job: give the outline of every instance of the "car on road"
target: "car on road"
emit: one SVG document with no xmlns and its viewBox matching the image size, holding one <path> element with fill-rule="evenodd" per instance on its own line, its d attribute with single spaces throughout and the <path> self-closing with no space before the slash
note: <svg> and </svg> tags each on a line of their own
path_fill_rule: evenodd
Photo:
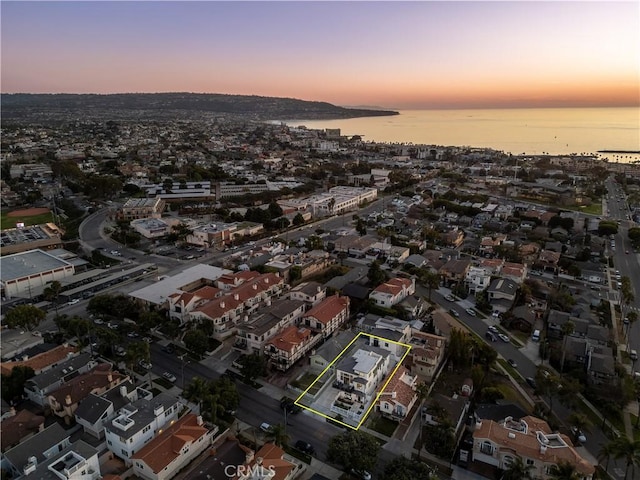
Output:
<svg viewBox="0 0 640 480">
<path fill-rule="evenodd" d="M 268 423 L 265 422 L 260 425 L 260 428 L 263 432 L 268 433 L 272 430 L 272 426 Z"/>
<path fill-rule="evenodd" d="M 472 316 L 476 316 L 476 312 L 472 308 L 468 308 L 467 310 L 466 308 L 466 313 Z"/>
<path fill-rule="evenodd" d="M 506 342 L 510 342 L 510 337 L 503 333 L 499 333 L 498 336 L 502 341 Z"/>
<path fill-rule="evenodd" d="M 69 301 L 68 300 L 67 305 L 74 305 L 80 302 L 80 299 L 73 299 Z"/>
<path fill-rule="evenodd" d="M 450 308 L 449 313 L 455 317 L 459 317 L 459 313 L 455 310 Z"/>
<path fill-rule="evenodd" d="M 123 357 L 126 355 L 126 351 L 122 346 L 118 346 L 115 350 L 115 354 L 118 356 Z"/>
<path fill-rule="evenodd" d="M 108 321 L 107 326 L 110 329 L 117 330 L 118 328 L 118 324 L 113 323 L 109 322 Z"/>
<path fill-rule="evenodd" d="M 536 389 L 537 385 L 535 379 L 532 377 L 526 377 L 525 381 L 531 388 Z"/>
<path fill-rule="evenodd" d="M 152 364 L 143 360 L 142 359 L 139 363 L 139 366 L 143 368 L 148 370 L 152 368 Z"/>
<path fill-rule="evenodd" d="M 445 298 L 446 300 L 451 302 L 455 301 L 455 297 L 452 295 L 449 295 L 445 296 Z"/>
<path fill-rule="evenodd" d="M 104 320 L 100 319 L 101 318 L 96 318 L 94 321 L 94 322 L 96 325 L 100 325 L 104 324 Z"/>
<path fill-rule="evenodd" d="M 488 327 L 488 329 L 489 331 L 495 334 L 498 334 L 499 332 L 499 330 L 493 325 L 492 325 Z"/>
<path fill-rule="evenodd" d="M 588 440 L 587 439 L 583 432 L 576 427 L 572 425 L 571 430 L 572 437 L 577 439 L 579 443 L 584 443 Z"/>
<path fill-rule="evenodd" d="M 170 354 L 174 352 L 174 349 L 172 345 L 165 345 L 167 346 L 163 346 L 161 350 L 166 353 L 168 353 Z"/>
<path fill-rule="evenodd" d="M 629 250 L 627 250 L 626 249 L 625 254 L 629 254 Z"/>
<path fill-rule="evenodd" d="M 509 365 L 513 368 L 517 368 L 517 363 L 512 359 L 508 359 L 507 361 Z"/>
<path fill-rule="evenodd" d="M 355 469 L 351 469 L 351 475 L 352 475 L 361 480 L 371 480 L 372 476 L 371 475 L 368 471 L 359 471 Z"/>
<path fill-rule="evenodd" d="M 111 249 L 110 254 L 116 256 L 121 256 L 121 253 L 119 251 L 115 250 L 112 250 Z"/>
<path fill-rule="evenodd" d="M 152 339 L 149 337 L 146 336 L 142 338 L 143 341 L 150 344 L 151 342 L 152 344 Z"/>
<path fill-rule="evenodd" d="M 175 375 L 174 375 L 169 372 L 164 372 L 162 375 L 165 379 L 172 383 L 176 381 L 176 379 Z"/>
<path fill-rule="evenodd" d="M 306 442 L 302 440 L 298 440 L 295 444 L 295 448 L 309 455 L 313 455 L 315 454 L 315 450 L 313 446 L 307 442 Z"/>
<path fill-rule="evenodd" d="M 132 331 L 127 334 L 127 337 L 132 338 L 137 338 L 139 336 L 138 333 Z"/>
</svg>

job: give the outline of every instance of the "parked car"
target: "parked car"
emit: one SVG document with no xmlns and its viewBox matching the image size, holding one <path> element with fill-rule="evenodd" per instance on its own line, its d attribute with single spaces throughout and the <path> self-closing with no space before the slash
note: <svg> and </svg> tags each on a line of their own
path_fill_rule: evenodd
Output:
<svg viewBox="0 0 640 480">
<path fill-rule="evenodd" d="M 165 379 L 172 383 L 176 381 L 176 376 L 168 372 L 164 372 L 162 375 Z"/>
<path fill-rule="evenodd" d="M 508 342 L 510 342 L 510 337 L 503 333 L 499 333 L 498 336 L 501 340 L 508 343 Z"/>
<path fill-rule="evenodd" d="M 127 334 L 127 337 L 132 338 L 137 338 L 139 336 L 138 333 L 132 331 Z"/>
<path fill-rule="evenodd" d="M 268 423 L 265 422 L 260 425 L 260 429 L 264 432 L 267 433 L 271 431 L 272 429 L 271 425 Z"/>
<path fill-rule="evenodd" d="M 537 386 L 535 379 L 532 377 L 528 377 L 525 379 L 526 383 L 532 388 L 536 390 Z"/>
<path fill-rule="evenodd" d="M 450 308 L 449 313 L 455 317 L 459 317 L 459 314 L 455 309 L 451 309 Z"/>
<path fill-rule="evenodd" d="M 508 359 L 508 363 L 511 367 L 516 368 L 517 368 L 517 363 L 512 359 Z"/>
<path fill-rule="evenodd" d="M 152 364 L 143 360 L 142 359 L 139 363 L 139 366 L 143 368 L 148 370 L 152 368 Z"/>
<path fill-rule="evenodd" d="M 584 443 L 588 440 L 587 439 L 583 432 L 576 427 L 572 425 L 571 430 L 572 436 L 577 439 L 579 443 Z"/>
<path fill-rule="evenodd" d="M 362 480 L 371 480 L 372 476 L 371 475 L 368 471 L 359 471 L 355 469 L 351 469 L 351 474 Z"/>
<path fill-rule="evenodd" d="M 489 331 L 495 334 L 498 334 L 499 332 L 499 330 L 493 325 L 492 325 L 488 327 L 488 329 Z"/>
<path fill-rule="evenodd" d="M 315 450 L 313 446 L 307 442 L 300 440 L 298 440 L 295 444 L 295 448 L 301 451 L 310 455 L 314 455 L 315 454 Z"/>
<path fill-rule="evenodd" d="M 104 324 L 104 321 L 102 319 L 98 318 L 97 317 L 94 321 L 94 322 L 96 325 L 100 325 Z"/>
<path fill-rule="evenodd" d="M 474 309 L 470 308 L 468 308 L 467 310 L 466 308 L 466 313 L 472 316 L 476 316 L 476 313 Z"/>
<path fill-rule="evenodd" d="M 170 354 L 174 352 L 174 350 L 173 346 L 169 344 L 170 345 L 163 346 L 161 350 L 166 353 L 168 353 Z"/>
<path fill-rule="evenodd" d="M 455 301 L 455 297 L 452 295 L 447 295 L 446 297 L 445 295 L 445 299 L 451 302 Z"/>
<path fill-rule="evenodd" d="M 67 305 L 74 305 L 80 302 L 80 299 L 73 299 L 69 301 L 68 300 Z"/>
</svg>

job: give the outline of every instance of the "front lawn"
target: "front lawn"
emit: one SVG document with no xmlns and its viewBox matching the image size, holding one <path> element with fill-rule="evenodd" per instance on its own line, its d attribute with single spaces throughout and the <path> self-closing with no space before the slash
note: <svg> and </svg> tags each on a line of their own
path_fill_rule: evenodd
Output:
<svg viewBox="0 0 640 480">
<path fill-rule="evenodd" d="M 392 437 L 393 434 L 398 426 L 398 423 L 384 417 L 379 414 L 374 414 L 370 419 L 368 423 L 368 428 L 377 432 L 387 437 Z"/>
</svg>

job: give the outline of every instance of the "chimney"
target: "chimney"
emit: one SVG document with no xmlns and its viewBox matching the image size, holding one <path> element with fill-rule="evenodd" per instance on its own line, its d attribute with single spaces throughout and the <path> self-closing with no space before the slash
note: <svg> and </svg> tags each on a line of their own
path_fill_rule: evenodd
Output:
<svg viewBox="0 0 640 480">
<path fill-rule="evenodd" d="M 197 425 L 202 426 L 203 424 L 203 417 L 200 415 L 198 415 L 197 418 Z"/>
<path fill-rule="evenodd" d="M 119 390 L 122 397 L 125 398 L 127 397 L 127 387 L 123 385 L 122 387 L 121 385 Z"/>
<path fill-rule="evenodd" d="M 107 377 L 109 383 L 112 383 L 113 381 L 113 377 L 112 372 L 108 372 Z"/>
<path fill-rule="evenodd" d="M 11 417 L 16 415 L 16 410 L 14 406 L 11 406 L 9 413 L 9 417 L 10 415 Z"/>
<path fill-rule="evenodd" d="M 271 300 L 270 298 L 266 300 L 266 306 L 271 306 Z"/>
<path fill-rule="evenodd" d="M 223 301 L 221 302 L 220 303 L 220 307 L 224 309 L 225 307 L 225 302 Z"/>
<path fill-rule="evenodd" d="M 544 455 L 546 453 L 547 447 L 546 445 L 542 444 L 540 444 L 540 453 Z"/>
<path fill-rule="evenodd" d="M 236 293 L 234 294 L 234 298 L 236 301 L 239 300 L 239 295 L 240 294 Z"/>
<path fill-rule="evenodd" d="M 269 285 L 267 284 L 269 284 L 269 279 L 267 276 L 264 280 L 265 284 Z"/>
<path fill-rule="evenodd" d="M 72 399 L 70 395 L 68 395 L 70 394 L 66 395 L 65 400 L 66 405 L 71 405 L 72 403 Z"/>
<path fill-rule="evenodd" d="M 253 285 L 253 289 L 256 290 L 257 290 L 257 285 L 255 282 Z"/>
</svg>

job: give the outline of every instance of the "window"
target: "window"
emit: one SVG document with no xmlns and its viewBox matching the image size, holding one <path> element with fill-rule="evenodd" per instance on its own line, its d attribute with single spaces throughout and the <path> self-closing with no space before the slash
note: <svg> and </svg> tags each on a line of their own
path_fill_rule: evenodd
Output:
<svg viewBox="0 0 640 480">
<path fill-rule="evenodd" d="M 534 461 L 531 459 L 526 459 L 526 465 L 534 465 Z"/>
<path fill-rule="evenodd" d="M 128 452 L 124 449 L 122 449 L 121 452 L 125 457 L 128 457 Z"/>
<path fill-rule="evenodd" d="M 144 433 L 148 432 L 151 428 L 150 424 L 149 426 L 148 424 L 147 426 L 143 428 L 142 433 Z"/>
<path fill-rule="evenodd" d="M 483 441 L 480 448 L 481 453 L 483 453 L 489 455 L 493 455 L 493 445 L 488 441 Z"/>
</svg>

